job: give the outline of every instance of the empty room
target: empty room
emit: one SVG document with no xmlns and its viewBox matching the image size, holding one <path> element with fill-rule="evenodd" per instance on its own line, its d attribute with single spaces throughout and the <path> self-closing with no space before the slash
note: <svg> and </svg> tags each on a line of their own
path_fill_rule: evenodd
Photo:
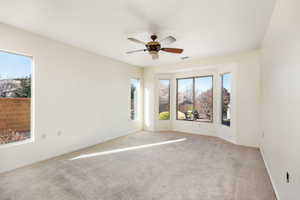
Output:
<svg viewBox="0 0 300 200">
<path fill-rule="evenodd" d="M 300 194 L 300 105 L 300 0 L 191 0 L 187 1 L 171 0 L 113 0 L 109 1 L 89 0 L 0 0 L 0 200 L 300 200 Z"/>
</svg>

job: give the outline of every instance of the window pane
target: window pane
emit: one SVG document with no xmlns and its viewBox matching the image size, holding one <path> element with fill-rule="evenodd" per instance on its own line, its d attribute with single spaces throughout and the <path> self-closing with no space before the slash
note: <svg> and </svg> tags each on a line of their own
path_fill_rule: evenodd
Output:
<svg viewBox="0 0 300 200">
<path fill-rule="evenodd" d="M 193 120 L 193 78 L 188 78 L 190 79 L 177 79 L 177 119 L 180 120 Z"/>
<path fill-rule="evenodd" d="M 230 126 L 231 114 L 231 108 L 230 104 L 231 98 L 231 74 L 223 74 L 222 77 L 222 124 L 225 125 Z"/>
<path fill-rule="evenodd" d="M 32 63 L 32 59 L 28 57 L 4 52 L 0 52 L 0 144 L 12 143 L 30 138 L 31 112 L 31 85 Z"/>
<path fill-rule="evenodd" d="M 199 121 L 207 122 L 211 122 L 213 119 L 213 80 L 212 76 L 207 76 L 209 77 L 203 77 L 195 78 L 195 105 L 194 116 L 194 120 Z"/>
<path fill-rule="evenodd" d="M 131 79 L 131 95 L 129 96 L 131 96 L 130 100 L 131 98 L 131 103 L 130 107 L 131 105 L 130 114 L 131 120 L 136 120 L 137 118 L 138 99 L 139 82 L 139 80 L 137 79 Z"/>
<path fill-rule="evenodd" d="M 169 120 L 170 118 L 170 81 L 168 80 L 159 80 L 159 119 L 162 120 Z"/>
</svg>

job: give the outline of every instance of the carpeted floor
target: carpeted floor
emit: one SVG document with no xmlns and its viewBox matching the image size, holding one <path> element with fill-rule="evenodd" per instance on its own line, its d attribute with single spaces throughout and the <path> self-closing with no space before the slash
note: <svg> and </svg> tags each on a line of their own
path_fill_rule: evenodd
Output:
<svg viewBox="0 0 300 200">
<path fill-rule="evenodd" d="M 172 132 L 157 133 L 139 132 L 79 151 L 65 155 L 6 173 L 0 174 L 0 200 L 7 200 L 129 200 L 276 200 L 275 196 L 259 150 L 252 148 L 243 147 L 231 144 L 220 139 L 212 137 Z"/>
</svg>

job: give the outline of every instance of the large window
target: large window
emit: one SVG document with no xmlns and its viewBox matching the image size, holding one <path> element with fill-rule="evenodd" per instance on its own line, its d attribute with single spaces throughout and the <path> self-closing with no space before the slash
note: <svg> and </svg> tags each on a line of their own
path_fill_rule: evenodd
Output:
<svg viewBox="0 0 300 200">
<path fill-rule="evenodd" d="M 170 80 L 159 80 L 159 119 L 162 120 L 169 120 L 170 118 Z"/>
<path fill-rule="evenodd" d="M 29 57 L 9 53 L 0 51 L 0 144 L 4 144 L 16 142 L 21 141 L 27 139 L 31 137 L 31 85 L 32 63 L 32 59 Z"/>
<path fill-rule="evenodd" d="M 222 124 L 228 126 L 230 126 L 231 122 L 231 85 L 231 75 L 230 73 L 226 73 L 221 76 L 222 82 L 222 103 L 221 101 L 222 107 L 221 105 L 222 113 Z"/>
<path fill-rule="evenodd" d="M 138 100 L 139 84 L 139 80 L 137 79 L 131 79 L 131 83 L 130 86 L 131 84 L 130 95 L 130 116 L 131 120 L 136 120 L 138 116 Z"/>
<path fill-rule="evenodd" d="M 203 122 L 213 122 L 213 76 L 205 76 L 203 77 L 196 77 L 180 79 L 177 79 L 177 119 L 180 120 L 196 121 Z"/>
<path fill-rule="evenodd" d="M 203 77 L 195 78 L 195 103 L 194 114 L 195 120 L 200 121 L 209 122 L 213 121 L 213 77 L 211 76 L 206 76 L 208 77 Z"/>
<path fill-rule="evenodd" d="M 193 88 L 193 83 L 194 79 L 192 78 L 189 78 L 185 79 L 177 79 L 177 119 L 180 120 L 193 120 L 193 115 L 192 115 L 194 107 Z"/>
</svg>

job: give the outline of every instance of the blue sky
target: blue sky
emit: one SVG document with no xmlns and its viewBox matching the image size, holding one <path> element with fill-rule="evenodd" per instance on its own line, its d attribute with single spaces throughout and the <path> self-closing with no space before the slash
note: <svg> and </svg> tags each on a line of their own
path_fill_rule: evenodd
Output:
<svg viewBox="0 0 300 200">
<path fill-rule="evenodd" d="M 178 90 L 179 92 L 183 92 L 188 90 L 192 88 L 193 86 L 193 79 L 179 79 L 178 82 Z"/>
<path fill-rule="evenodd" d="M 200 78 L 196 78 L 195 80 L 195 84 L 197 92 L 204 92 L 211 88 L 212 86 L 212 77 L 202 77 Z M 179 79 L 178 83 L 178 90 L 181 92 L 187 91 L 188 89 L 192 89 L 193 85 L 193 80 L 191 79 Z M 231 91 L 231 74 L 229 73 L 223 75 L 223 87 L 227 89 L 230 93 Z"/>
<path fill-rule="evenodd" d="M 200 78 L 196 78 L 195 81 L 196 92 L 197 92 L 201 93 L 206 91 L 212 88 L 212 77 L 202 77 Z"/>
<path fill-rule="evenodd" d="M 170 88 L 170 80 L 159 80 L 160 85 L 159 86 L 160 89 L 163 89 Z"/>
<path fill-rule="evenodd" d="M 32 59 L 29 57 L 19 55 L 10 53 L 5 53 L 7 52 L 0 51 L 0 79 L 7 78 L 22 78 L 28 76 L 32 73 Z"/>
<path fill-rule="evenodd" d="M 212 88 L 212 77 L 203 77 L 199 78 L 196 78 L 195 81 L 195 85 L 197 92 L 204 92 Z M 192 89 L 193 85 L 193 79 L 179 79 L 178 84 L 179 82 L 178 89 L 178 90 L 182 92 L 188 90 L 188 89 Z"/>
<path fill-rule="evenodd" d="M 231 91 L 230 83 L 231 79 L 231 74 L 227 73 L 229 74 L 224 74 L 223 77 L 223 87 L 226 88 L 230 93 Z"/>
<path fill-rule="evenodd" d="M 138 79 L 131 79 L 131 84 L 135 86 L 136 87 L 138 87 L 139 81 Z"/>
</svg>

